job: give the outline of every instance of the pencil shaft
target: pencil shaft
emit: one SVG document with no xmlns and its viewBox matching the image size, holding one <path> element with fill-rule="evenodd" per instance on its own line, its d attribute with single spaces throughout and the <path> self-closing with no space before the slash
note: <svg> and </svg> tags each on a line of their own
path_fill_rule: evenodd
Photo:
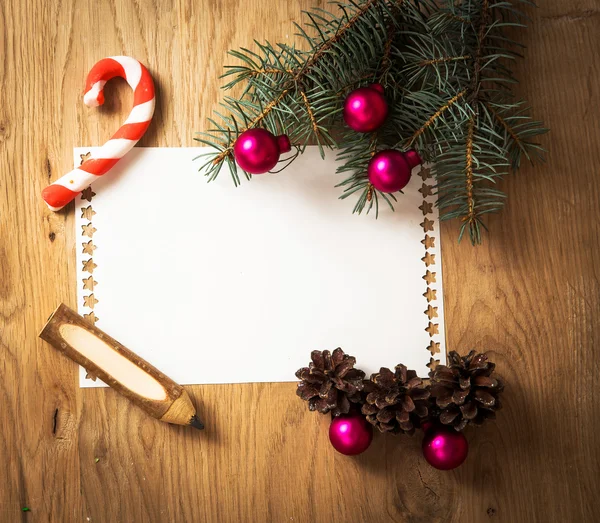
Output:
<svg viewBox="0 0 600 523">
<path fill-rule="evenodd" d="M 195 410 L 187 394 L 180 385 L 169 378 L 149 363 L 73 311 L 62 303 L 52 315 L 39 336 L 62 352 L 68 357 L 85 368 L 91 376 L 98 378 L 139 406 L 154 417 L 172 423 L 188 425 L 195 414 Z"/>
</svg>

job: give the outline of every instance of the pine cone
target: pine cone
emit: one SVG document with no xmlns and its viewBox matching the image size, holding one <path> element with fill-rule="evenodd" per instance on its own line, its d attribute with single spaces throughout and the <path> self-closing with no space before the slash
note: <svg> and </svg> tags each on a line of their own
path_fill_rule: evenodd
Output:
<svg viewBox="0 0 600 523">
<path fill-rule="evenodd" d="M 466 356 L 461 358 L 457 352 L 453 351 L 448 356 L 449 365 L 439 365 L 429 373 L 431 380 L 431 394 L 437 408 L 434 414 L 443 424 L 452 426 L 458 431 L 462 431 L 470 422 L 480 426 L 486 419 L 494 419 L 496 410 L 500 409 L 501 405 L 498 397 L 504 387 L 503 383 L 497 378 L 491 376 L 495 368 L 495 363 L 489 362 L 486 355 L 472 351 Z"/>
<path fill-rule="evenodd" d="M 404 433 L 412 434 L 416 428 L 420 426 L 421 419 L 428 415 L 428 405 L 427 400 L 430 394 L 423 381 L 414 370 L 407 370 L 406 366 L 400 364 L 395 367 L 395 373 L 387 368 L 381 368 L 379 373 L 372 374 L 370 381 L 365 382 L 366 403 L 362 406 L 362 412 L 370 423 L 377 427 L 381 432 Z"/>
<path fill-rule="evenodd" d="M 331 352 L 327 350 L 321 352 L 316 350 L 311 353 L 312 362 L 307 367 L 299 369 L 295 376 L 301 380 L 296 391 L 297 395 L 308 402 L 309 410 L 324 413 L 330 412 L 335 416 L 348 413 L 350 409 L 350 403 L 362 403 L 363 382 L 365 375 L 363 371 L 353 368 L 356 362 L 355 358 L 344 353 L 340 347 Z"/>
</svg>

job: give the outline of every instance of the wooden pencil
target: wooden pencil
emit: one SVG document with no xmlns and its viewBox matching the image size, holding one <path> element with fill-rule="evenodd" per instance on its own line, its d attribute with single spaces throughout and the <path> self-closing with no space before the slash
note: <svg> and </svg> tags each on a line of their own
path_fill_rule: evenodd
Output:
<svg viewBox="0 0 600 523">
<path fill-rule="evenodd" d="M 200 429 L 204 428 L 186 391 L 180 386 L 142 358 L 87 321 L 81 316 L 62 303 L 50 317 L 39 336 L 74 361 L 85 368 L 91 377 L 98 378 L 140 407 L 152 416 L 162 421 L 174 424 L 191 426 Z"/>
</svg>

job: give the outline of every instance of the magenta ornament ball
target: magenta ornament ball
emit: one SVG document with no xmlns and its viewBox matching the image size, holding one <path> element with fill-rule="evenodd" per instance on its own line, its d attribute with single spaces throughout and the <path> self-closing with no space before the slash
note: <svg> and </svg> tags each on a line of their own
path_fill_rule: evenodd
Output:
<svg viewBox="0 0 600 523">
<path fill-rule="evenodd" d="M 464 462 L 468 453 L 468 443 L 463 433 L 457 431 L 450 427 L 437 425 L 433 425 L 425 431 L 422 447 L 423 454 L 427 462 L 436 469 L 443 470 L 451 470 L 456 468 Z"/>
<path fill-rule="evenodd" d="M 423 164 L 422 159 L 416 150 L 412 149 L 406 152 L 405 151 L 404 156 L 411 169 L 417 167 L 417 166 Z"/>
<path fill-rule="evenodd" d="M 370 161 L 367 170 L 370 183 L 379 191 L 386 193 L 391 193 L 399 191 L 407 185 L 411 176 L 411 168 L 406 159 L 405 155 L 395 150 L 384 150 L 374 155 Z"/>
<path fill-rule="evenodd" d="M 355 131 L 364 133 L 373 131 L 380 127 L 384 122 L 388 113 L 388 105 L 383 94 L 383 87 L 379 84 L 374 84 L 370 86 L 357 89 L 351 92 L 347 97 L 344 103 L 343 117 L 347 125 Z"/>
<path fill-rule="evenodd" d="M 239 166 L 245 171 L 252 174 L 263 174 L 273 169 L 279 160 L 281 153 L 289 152 L 291 148 L 289 140 L 287 136 L 283 135 L 276 137 L 270 132 L 264 129 L 258 128 L 245 130 L 237 139 L 234 145 L 234 157 Z"/>
<path fill-rule="evenodd" d="M 373 428 L 361 414 L 357 413 L 342 415 L 333 418 L 329 431 L 329 436 L 332 446 L 339 452 L 345 455 L 356 455 L 362 453 L 370 446 L 373 436 Z"/>
</svg>

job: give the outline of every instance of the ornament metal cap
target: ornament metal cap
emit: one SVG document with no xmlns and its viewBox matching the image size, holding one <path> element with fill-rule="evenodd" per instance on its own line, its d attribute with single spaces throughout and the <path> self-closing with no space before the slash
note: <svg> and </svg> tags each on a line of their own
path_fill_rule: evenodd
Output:
<svg viewBox="0 0 600 523">
<path fill-rule="evenodd" d="M 289 137 L 286 135 L 280 135 L 276 137 L 276 138 L 277 143 L 280 153 L 286 153 L 291 151 L 291 143 Z"/>
<path fill-rule="evenodd" d="M 411 168 L 412 169 L 422 164 L 423 163 L 422 159 L 416 150 L 412 149 L 407 151 L 404 154 L 405 159 Z"/>
</svg>

